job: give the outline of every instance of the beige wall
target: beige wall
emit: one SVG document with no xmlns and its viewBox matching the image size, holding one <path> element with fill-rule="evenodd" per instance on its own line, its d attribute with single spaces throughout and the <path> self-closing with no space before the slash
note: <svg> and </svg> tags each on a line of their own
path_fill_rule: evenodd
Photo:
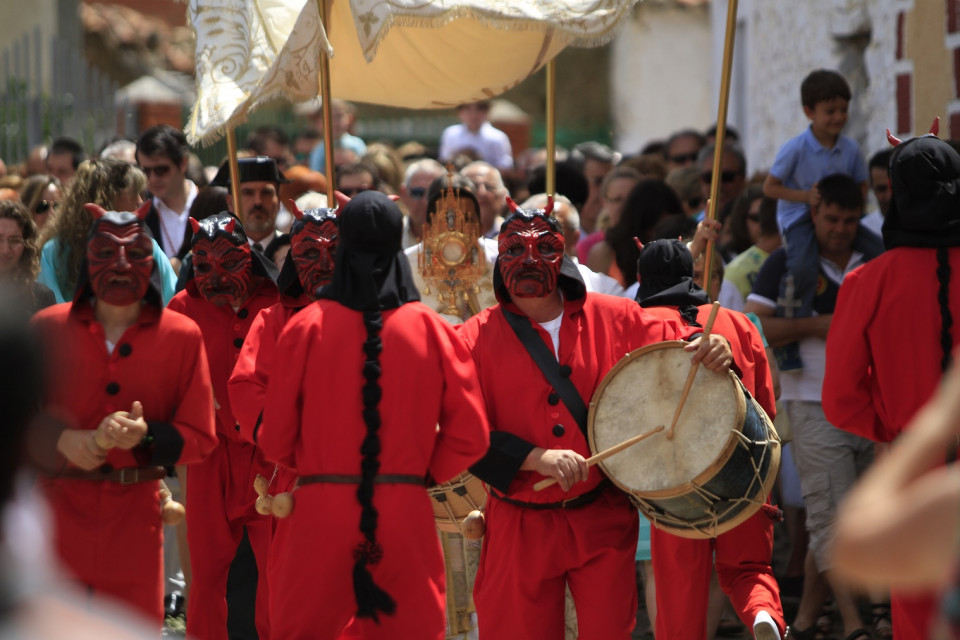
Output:
<svg viewBox="0 0 960 640">
<path fill-rule="evenodd" d="M 687 8 L 674 4 L 640 3 L 629 21 L 613 43 L 611 53 L 611 98 L 615 129 L 615 145 L 625 153 L 637 153 L 646 142 L 665 138 L 675 130 L 690 127 L 704 129 L 715 120 L 716 100 L 713 96 L 711 77 L 711 41 L 710 12 L 706 6 Z"/>
</svg>

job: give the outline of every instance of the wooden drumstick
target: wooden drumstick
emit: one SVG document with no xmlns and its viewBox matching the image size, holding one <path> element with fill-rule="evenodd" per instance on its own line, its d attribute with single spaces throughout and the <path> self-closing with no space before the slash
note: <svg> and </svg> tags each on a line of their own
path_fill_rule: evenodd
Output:
<svg viewBox="0 0 960 640">
<path fill-rule="evenodd" d="M 664 425 L 660 425 L 652 430 L 630 438 L 603 451 L 592 456 L 586 460 L 587 466 L 592 466 L 605 459 L 665 429 Z M 535 491 L 539 491 L 556 483 L 558 480 L 552 476 L 536 483 L 533 487 Z"/>
<path fill-rule="evenodd" d="M 670 428 L 666 435 L 666 439 L 673 439 L 675 429 L 696 375 L 700 363 L 698 362 L 692 365 L 687 378 Z M 720 307 L 720 303 L 715 301 L 712 305 L 711 311 L 709 316 L 701 338 L 701 343 L 709 338 L 713 325 Z"/>
</svg>

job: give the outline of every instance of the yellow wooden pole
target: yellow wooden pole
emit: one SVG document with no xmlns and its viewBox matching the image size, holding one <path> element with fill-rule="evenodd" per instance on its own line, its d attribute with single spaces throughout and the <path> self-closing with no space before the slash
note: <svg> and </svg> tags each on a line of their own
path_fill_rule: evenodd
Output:
<svg viewBox="0 0 960 640">
<path fill-rule="evenodd" d="M 320 86 L 324 125 L 325 174 L 327 185 L 326 191 L 328 207 L 336 207 L 336 202 L 334 197 L 335 183 L 334 162 L 333 164 L 334 142 L 332 136 L 332 114 L 329 58 L 326 51 L 322 51 L 320 58 L 320 71 L 318 80 Z M 329 38 L 330 34 L 328 6 L 326 0 L 317 0 L 321 23 Z"/>
<path fill-rule="evenodd" d="M 709 202 L 706 211 L 706 217 L 715 220 L 717 215 L 720 171 L 726 127 L 730 82 L 737 16 L 738 0 L 728 0 L 727 11 L 727 17 L 719 102 Z M 707 244 L 704 254 L 704 262 L 703 271 L 704 275 L 703 288 L 709 295 L 712 272 L 712 257 L 715 243 L 711 240 Z"/>
<path fill-rule="evenodd" d="M 555 58 L 546 63 L 546 183 L 546 194 L 555 195 L 556 169 L 555 151 L 556 145 L 556 77 Z"/>
<path fill-rule="evenodd" d="M 231 185 L 231 195 L 233 202 L 234 213 L 243 225 L 245 222 L 240 201 L 240 184 L 238 163 L 236 135 L 233 127 L 228 127 L 226 137 L 228 153 L 228 163 Z"/>
</svg>

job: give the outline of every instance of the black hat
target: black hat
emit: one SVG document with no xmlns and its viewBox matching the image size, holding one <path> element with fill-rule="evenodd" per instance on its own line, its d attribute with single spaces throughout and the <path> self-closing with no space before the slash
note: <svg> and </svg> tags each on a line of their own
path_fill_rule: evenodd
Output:
<svg viewBox="0 0 960 640">
<path fill-rule="evenodd" d="M 238 158 L 238 170 L 240 178 L 240 182 L 263 181 L 280 184 L 289 182 L 279 169 L 274 159 L 266 156 L 258 156 L 256 157 Z M 210 186 L 229 187 L 231 183 L 229 161 L 225 161 L 220 167 L 214 179 L 210 182 Z"/>
<path fill-rule="evenodd" d="M 932 135 L 926 135 L 903 142 L 895 148 L 890 161 L 890 175 L 892 191 L 891 203 L 882 228 L 884 243 L 888 249 L 899 246 L 924 247 L 947 247 L 960 245 L 960 155 L 947 143 Z"/>
</svg>

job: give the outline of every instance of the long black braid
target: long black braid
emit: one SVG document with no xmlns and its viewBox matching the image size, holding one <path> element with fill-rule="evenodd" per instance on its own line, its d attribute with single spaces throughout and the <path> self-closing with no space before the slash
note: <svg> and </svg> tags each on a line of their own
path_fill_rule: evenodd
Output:
<svg viewBox="0 0 960 640">
<path fill-rule="evenodd" d="M 368 336 L 362 347 L 366 357 L 363 368 L 365 383 L 362 389 L 363 417 L 367 432 L 361 447 L 361 480 L 357 489 L 357 498 L 362 507 L 359 527 L 365 538 L 354 551 L 353 583 L 358 607 L 357 616 L 379 622 L 378 611 L 393 615 L 397 605 L 390 595 L 375 583 L 367 567 L 378 563 L 382 557 L 383 551 L 377 539 L 378 513 L 373 504 L 375 478 L 380 468 L 379 455 L 382 449 L 378 432 L 381 425 L 381 417 L 378 406 L 382 396 L 382 390 L 379 383 L 381 369 L 379 356 L 382 350 L 382 342 L 379 334 L 383 326 L 382 317 L 380 310 L 362 312 Z"/>
<path fill-rule="evenodd" d="M 952 343 L 951 330 L 953 321 L 949 303 L 949 287 L 951 272 L 948 249 L 944 247 L 937 247 L 937 276 L 939 284 L 938 295 L 938 301 L 940 309 L 941 323 L 940 341 L 942 350 L 941 369 L 944 373 L 952 363 Z"/>
</svg>

